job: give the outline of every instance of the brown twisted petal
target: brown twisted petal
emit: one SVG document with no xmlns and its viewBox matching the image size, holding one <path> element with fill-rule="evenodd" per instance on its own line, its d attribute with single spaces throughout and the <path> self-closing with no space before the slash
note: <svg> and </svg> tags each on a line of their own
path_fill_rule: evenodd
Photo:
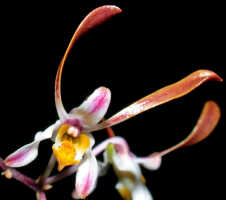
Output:
<svg viewBox="0 0 226 200">
<path fill-rule="evenodd" d="M 155 92 L 139 100 L 127 107 L 122 110 L 107 120 L 99 124 L 93 128 L 92 127 L 91 131 L 98 130 L 108 127 L 109 127 L 122 122 L 145 111 L 172 100 L 176 99 L 183 96 L 187 94 L 205 82 L 210 80 L 223 81 L 222 78 L 212 71 L 208 70 L 197 70 L 176 83 L 170 85 L 158 90 Z"/>
<path fill-rule="evenodd" d="M 209 101 L 205 103 L 204 107 L 197 123 L 192 131 L 187 138 L 186 137 L 183 141 L 176 145 L 159 153 L 158 155 L 162 156 L 167 154 L 175 150 L 183 147 L 192 145 L 197 143 L 203 140 L 207 137 L 209 136 L 216 126 L 220 118 L 220 109 L 218 105 L 214 102 L 213 101 Z"/>
<path fill-rule="evenodd" d="M 58 69 L 55 82 L 55 100 L 57 111 L 59 116 L 64 119 L 67 118 L 67 114 L 63 106 L 61 98 L 61 76 L 65 61 L 70 51 L 74 44 L 79 38 L 81 36 L 86 33 L 91 29 L 103 23 L 109 19 L 113 16 L 120 13 L 121 9 L 115 6 L 107 5 L 105 5 L 97 8 L 90 12 L 84 19 L 80 24 L 76 30 L 70 42 L 62 59 L 58 68 Z"/>
</svg>

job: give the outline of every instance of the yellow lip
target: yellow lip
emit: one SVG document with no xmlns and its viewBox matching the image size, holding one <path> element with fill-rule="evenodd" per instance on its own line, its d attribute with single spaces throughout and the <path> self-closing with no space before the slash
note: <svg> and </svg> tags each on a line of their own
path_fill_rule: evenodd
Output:
<svg viewBox="0 0 226 200">
<path fill-rule="evenodd" d="M 64 167 L 74 165 L 79 163 L 83 155 L 86 151 L 90 145 L 90 141 L 89 137 L 85 134 L 81 133 L 78 137 L 75 138 L 67 134 L 67 130 L 71 127 L 68 125 L 62 125 L 57 134 L 55 143 L 52 147 L 52 149 L 58 163 L 58 171 L 61 171 Z"/>
</svg>

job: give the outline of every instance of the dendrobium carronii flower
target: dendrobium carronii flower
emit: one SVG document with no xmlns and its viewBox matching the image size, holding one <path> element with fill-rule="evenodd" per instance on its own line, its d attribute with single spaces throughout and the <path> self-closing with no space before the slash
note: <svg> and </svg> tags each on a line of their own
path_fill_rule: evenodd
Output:
<svg viewBox="0 0 226 200">
<path fill-rule="evenodd" d="M 64 167 L 80 163 L 81 159 L 83 158 L 84 154 L 90 151 L 91 141 L 94 140 L 89 130 L 95 127 L 98 122 L 103 118 L 108 108 L 110 102 L 111 96 L 110 90 L 104 87 L 101 87 L 95 90 L 80 106 L 73 109 L 68 114 L 64 109 L 61 98 L 61 79 L 62 71 L 67 56 L 74 42 L 83 34 L 93 27 L 105 21 L 114 15 L 120 13 L 121 11 L 118 7 L 112 6 L 102 6 L 91 12 L 83 21 L 75 32 L 71 41 L 59 66 L 57 73 L 55 84 L 55 99 L 56 107 L 59 118 L 57 122 L 46 129 L 45 131 L 37 133 L 33 142 L 24 146 L 6 158 L 5 162 L 8 166 L 15 167 L 21 167 L 28 164 L 35 159 L 38 153 L 38 146 L 41 141 L 52 138 L 54 142 L 52 149 L 58 163 L 58 170 L 61 171 Z"/>
<path fill-rule="evenodd" d="M 218 120 L 217 107 L 215 103 L 208 103 L 204 112 L 208 113 L 208 119 L 204 118 L 204 121 L 211 121 L 211 123 L 203 123 L 203 119 L 200 118 L 199 124 L 194 131 L 186 140 L 172 148 L 145 158 L 138 158 L 130 152 L 127 144 L 122 138 L 111 138 L 103 144 L 94 148 L 95 141 L 92 132 L 111 127 L 145 111 L 167 102 L 182 97 L 209 80 L 223 81 L 214 71 L 206 70 L 199 70 L 194 72 L 177 82 L 169 85 L 137 101 L 119 112 L 108 119 L 101 122 L 108 109 L 111 98 L 111 93 L 109 89 L 105 87 L 99 87 L 79 106 L 73 109 L 68 113 L 63 106 L 61 95 L 61 77 L 65 61 L 72 47 L 79 38 L 93 28 L 109 19 L 113 16 L 120 13 L 121 9 L 115 6 L 103 6 L 95 9 L 87 15 L 77 28 L 60 63 L 57 72 L 55 84 L 55 103 L 57 112 L 59 119 L 43 131 L 35 134 L 34 141 L 23 146 L 7 157 L 4 161 L 4 168 L 6 165 L 10 169 L 27 165 L 33 161 L 37 156 L 40 142 L 44 140 L 51 139 L 53 142 L 52 148 L 54 157 L 58 164 L 58 170 L 60 171 L 69 166 L 76 167 L 77 172 L 76 177 L 75 189 L 73 193 L 73 198 L 86 198 L 95 188 L 97 178 L 102 169 L 98 164 L 96 159 L 96 155 L 105 149 L 111 141 L 115 146 L 109 146 L 107 159 L 113 166 L 119 178 L 119 182 L 116 187 L 124 199 L 147 200 L 152 198 L 144 183 L 145 181 L 138 164 L 150 169 L 154 169 L 159 167 L 162 156 L 171 151 L 180 147 L 196 143 L 206 137 L 212 130 Z M 41 182 L 37 183 L 33 183 L 32 187 L 38 192 L 38 196 L 45 196 L 40 189 Z M 124 141 L 118 145 L 115 141 Z M 195 134 L 198 130 L 199 134 Z"/>
</svg>

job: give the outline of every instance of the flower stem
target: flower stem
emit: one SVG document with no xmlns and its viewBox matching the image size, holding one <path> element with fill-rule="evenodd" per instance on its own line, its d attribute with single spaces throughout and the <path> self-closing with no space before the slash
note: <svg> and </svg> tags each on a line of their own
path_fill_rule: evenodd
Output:
<svg viewBox="0 0 226 200">
<path fill-rule="evenodd" d="M 108 135 L 109 138 L 116 136 L 112 128 L 111 127 L 107 127 L 109 128 L 106 128 Z"/>
<path fill-rule="evenodd" d="M 51 184 L 57 182 L 62 179 L 67 177 L 73 174 L 77 171 L 78 165 L 73 165 L 75 166 L 72 166 L 66 169 L 62 172 L 56 175 L 49 177 L 45 179 L 44 184 Z"/>
<path fill-rule="evenodd" d="M 41 176 L 40 177 L 38 183 L 42 185 L 43 185 L 43 182 L 44 184 L 46 178 L 49 177 L 49 176 L 51 173 L 55 165 L 56 161 L 54 154 L 52 153 L 51 157 L 50 158 L 47 166 L 45 170 Z"/>
<path fill-rule="evenodd" d="M 11 178 L 13 178 L 22 183 L 28 187 L 35 191 L 38 191 L 39 189 L 37 185 L 35 184 L 35 180 L 34 180 L 27 176 L 14 169 L 9 167 L 4 164 L 4 160 L 0 157 L 0 167 L 3 171 L 3 172 L 7 170 L 11 173 Z"/>
</svg>

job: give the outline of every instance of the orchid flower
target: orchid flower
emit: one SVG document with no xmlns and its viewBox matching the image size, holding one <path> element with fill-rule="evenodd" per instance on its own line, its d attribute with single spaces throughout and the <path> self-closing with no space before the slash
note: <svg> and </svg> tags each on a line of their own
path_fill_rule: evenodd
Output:
<svg viewBox="0 0 226 200">
<path fill-rule="evenodd" d="M 148 189 L 145 185 L 146 181 L 141 171 L 140 165 L 145 168 L 149 170 L 157 170 L 160 166 L 162 161 L 162 157 L 170 152 L 183 147 L 192 145 L 197 143 L 205 139 L 214 129 L 218 122 L 220 118 L 220 109 L 216 103 L 212 101 L 208 101 L 204 106 L 203 110 L 196 125 L 188 137 L 178 144 L 161 152 L 154 153 L 146 157 L 138 157 L 133 154 L 130 150 L 126 140 L 121 137 L 116 136 L 106 140 L 97 146 L 94 150 L 94 154 L 98 154 L 104 149 L 106 148 L 105 154 L 105 164 L 111 163 L 117 176 L 120 181 L 116 184 L 116 188 L 123 199 L 128 200 L 151 200 L 152 198 L 151 194 Z M 110 132 L 114 134 L 112 130 L 113 129 L 109 129 Z"/>
<path fill-rule="evenodd" d="M 179 81 L 163 88 L 141 99 L 122 110 L 110 118 L 100 123 L 108 109 L 111 98 L 111 93 L 109 89 L 104 87 L 99 87 L 79 106 L 73 109 L 69 112 L 66 111 L 63 105 L 61 95 L 61 81 L 62 71 L 67 57 L 70 51 L 77 40 L 91 29 L 103 23 L 115 15 L 120 13 L 121 9 L 115 6 L 102 6 L 95 9 L 87 15 L 77 28 L 58 67 L 55 84 L 55 104 L 59 119 L 43 131 L 36 134 L 33 142 L 25 145 L 8 156 L 4 161 L 5 165 L 13 168 L 25 166 L 32 162 L 38 155 L 38 150 L 40 142 L 44 140 L 51 139 L 54 143 L 52 147 L 53 153 L 58 163 L 58 170 L 60 171 L 69 166 L 76 165 L 78 168 L 76 176 L 76 188 L 74 193 L 74 197 L 79 198 L 85 198 L 89 193 L 93 191 L 99 171 L 97 161 L 93 152 L 92 148 L 95 143 L 92 132 L 107 128 L 122 122 L 134 116 L 159 105 L 183 96 L 187 94 L 208 80 L 223 81 L 215 72 L 208 70 L 200 70 L 196 71 Z M 84 184 L 88 179 L 89 181 Z"/>
<path fill-rule="evenodd" d="M 94 139 L 88 130 L 94 127 L 104 116 L 109 106 L 111 95 L 110 90 L 104 87 L 100 87 L 95 90 L 80 106 L 73 109 L 68 113 L 65 111 L 61 98 L 61 77 L 64 64 L 70 50 L 75 42 L 82 35 L 92 28 L 102 23 L 117 14 L 121 12 L 121 9 L 115 6 L 103 6 L 98 8 L 97 8 L 87 15 L 78 27 L 73 36 L 58 68 L 55 84 L 55 102 L 57 111 L 59 118 L 56 123 L 47 128 L 45 131 L 37 133 L 33 142 L 26 145 L 14 152 L 5 159 L 5 164 L 11 167 L 21 167 L 26 165 L 33 161 L 37 156 L 39 143 L 44 140 L 51 138 L 54 142 L 52 149 L 58 163 L 58 170 L 60 171 L 67 166 L 78 164 L 86 153 L 89 158 L 91 148 L 94 143 Z"/>
</svg>

